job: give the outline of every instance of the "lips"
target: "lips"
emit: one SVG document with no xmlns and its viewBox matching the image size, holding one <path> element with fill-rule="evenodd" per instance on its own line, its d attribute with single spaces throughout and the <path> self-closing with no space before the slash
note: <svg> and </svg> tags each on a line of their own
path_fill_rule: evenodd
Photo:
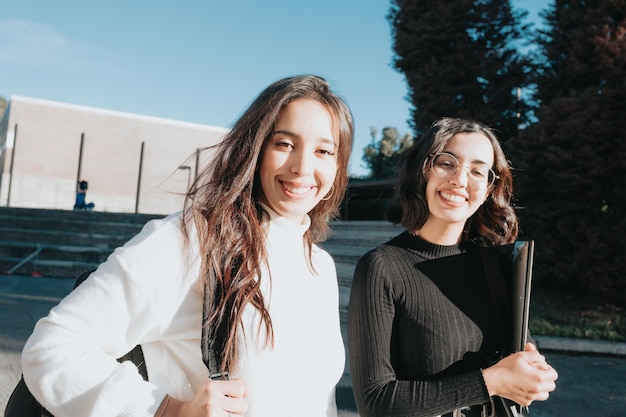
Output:
<svg viewBox="0 0 626 417">
<path fill-rule="evenodd" d="M 465 197 L 460 195 L 447 193 L 442 191 L 439 192 L 440 196 L 447 201 L 451 202 L 452 203 L 462 203 L 466 201 L 468 199 Z"/>
<path fill-rule="evenodd" d="M 298 195 L 306 194 L 314 188 L 311 186 L 298 186 L 288 183 L 281 181 L 279 181 L 281 185 L 284 189 L 290 193 Z"/>
</svg>

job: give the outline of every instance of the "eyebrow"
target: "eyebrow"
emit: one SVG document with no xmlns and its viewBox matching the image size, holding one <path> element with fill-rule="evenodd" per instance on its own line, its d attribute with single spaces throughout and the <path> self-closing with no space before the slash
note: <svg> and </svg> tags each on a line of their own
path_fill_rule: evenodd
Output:
<svg viewBox="0 0 626 417">
<path fill-rule="evenodd" d="M 469 162 L 472 164 L 483 164 L 489 166 L 491 165 L 486 162 L 478 159 L 477 160 L 473 160 Z M 445 151 L 445 150 L 441 152 L 444 153 L 446 153 L 453 156 L 458 160 L 459 158 L 460 157 L 456 154 L 450 151 Z M 494 163 L 495 165 L 495 160 Z"/>
<path fill-rule="evenodd" d="M 297 134 L 288 130 L 282 129 L 278 130 L 274 130 L 272 134 L 273 135 L 280 134 L 284 134 L 291 137 L 296 138 L 300 138 L 300 135 Z M 334 139 L 330 138 L 323 137 L 319 138 L 318 138 L 317 142 L 320 142 L 332 145 L 336 148 L 337 145 Z"/>
</svg>

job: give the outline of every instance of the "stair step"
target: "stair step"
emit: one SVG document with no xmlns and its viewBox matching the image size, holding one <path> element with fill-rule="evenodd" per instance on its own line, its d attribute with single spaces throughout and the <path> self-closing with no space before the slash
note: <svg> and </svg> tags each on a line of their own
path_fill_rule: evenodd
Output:
<svg viewBox="0 0 626 417">
<path fill-rule="evenodd" d="M 60 230 L 47 230 L 43 233 L 39 230 L 11 227 L 4 227 L 0 226 L 0 239 L 3 241 L 21 241 L 36 242 L 40 244 L 52 244 L 83 245 L 88 244 L 91 246 L 113 248 L 122 245 L 127 241 L 130 234 L 126 235 L 106 233 L 97 233 L 75 232 Z"/>
<path fill-rule="evenodd" d="M 93 269 L 97 267 L 100 263 L 95 263 L 80 261 L 68 261 L 43 259 L 33 263 L 28 263 L 11 272 L 12 275 L 33 275 L 49 277 L 64 278 L 70 278 L 75 279 L 81 273 L 87 270 Z M 0 258 L 0 273 L 8 275 L 10 270 L 22 259 L 12 258 Z"/>
<path fill-rule="evenodd" d="M 42 251 L 31 261 L 18 269 L 27 273 L 34 271 L 33 266 L 48 276 L 73 278 L 85 269 L 91 269 L 106 259 L 113 250 L 122 245 L 139 232 L 147 221 L 164 216 L 158 215 L 88 211 L 58 210 L 0 207 L 0 271 L 10 270 L 40 247 Z M 332 255 L 336 263 L 339 284 L 343 291 L 350 288 L 354 268 L 358 259 L 370 250 L 399 234 L 404 228 L 384 221 L 331 221 L 331 234 L 327 240 L 319 245 Z M 347 303 L 347 294 L 342 294 L 342 303 Z"/>
<path fill-rule="evenodd" d="M 14 228 L 43 231 L 44 230 L 55 230 L 69 232 L 96 233 L 104 234 L 114 230 L 123 235 L 125 235 L 137 233 L 145 222 L 138 221 L 134 223 L 124 219 L 118 220 L 114 218 L 110 220 L 102 219 L 99 220 L 77 217 L 70 215 L 64 218 L 58 217 L 48 217 L 40 214 L 16 217 L 0 212 L 0 224 Z M 142 218 L 137 220 L 144 220 Z"/>
<path fill-rule="evenodd" d="M 68 210 L 54 210 L 1 207 L 0 212 L 0 271 L 11 271 L 39 248 L 39 253 L 26 263 L 15 270 L 14 274 L 27 274 L 34 273 L 52 277 L 63 277 L 74 278 L 78 273 L 95 267 L 105 260 L 114 249 L 122 245 L 140 231 L 148 220 L 164 217 L 160 215 L 76 211 Z"/>
</svg>

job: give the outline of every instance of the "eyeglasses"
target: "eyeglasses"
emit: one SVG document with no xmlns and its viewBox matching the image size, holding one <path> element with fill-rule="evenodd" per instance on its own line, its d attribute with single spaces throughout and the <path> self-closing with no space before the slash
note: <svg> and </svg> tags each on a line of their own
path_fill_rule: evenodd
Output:
<svg viewBox="0 0 626 417">
<path fill-rule="evenodd" d="M 466 168 L 468 175 L 468 182 L 471 187 L 477 190 L 485 189 L 491 186 L 498 177 L 492 169 L 486 163 L 474 163 L 469 166 L 461 165 L 455 156 L 447 153 L 430 154 L 431 159 L 430 166 L 430 170 L 438 177 L 444 179 L 449 179 L 455 176 L 458 172 L 460 168 Z"/>
</svg>

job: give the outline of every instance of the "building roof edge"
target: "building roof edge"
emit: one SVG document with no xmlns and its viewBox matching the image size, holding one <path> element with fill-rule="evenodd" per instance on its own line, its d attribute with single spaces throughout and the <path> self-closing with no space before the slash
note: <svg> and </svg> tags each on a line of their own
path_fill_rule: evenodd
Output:
<svg viewBox="0 0 626 417">
<path fill-rule="evenodd" d="M 228 128 L 203 124 L 153 116 L 145 115 L 134 113 L 106 109 L 90 106 L 74 104 L 50 100 L 17 95 L 11 95 L 7 104 L 7 110 L 12 101 L 31 103 L 51 107 L 61 108 L 92 113 L 119 117 L 152 122 L 170 124 L 174 124 L 182 126 L 200 128 L 210 130 L 219 133 L 224 133 L 228 131 Z"/>
</svg>

